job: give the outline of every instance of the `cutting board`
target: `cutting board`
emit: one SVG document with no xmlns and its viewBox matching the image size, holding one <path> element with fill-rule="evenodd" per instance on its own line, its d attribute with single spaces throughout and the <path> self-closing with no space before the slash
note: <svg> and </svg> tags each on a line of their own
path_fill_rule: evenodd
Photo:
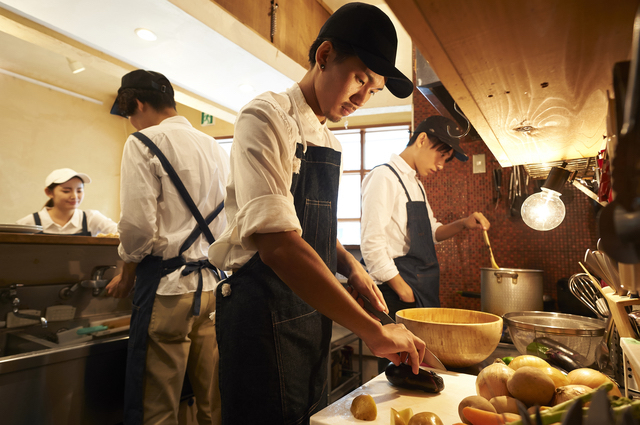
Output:
<svg viewBox="0 0 640 425">
<path fill-rule="evenodd" d="M 390 425 L 390 407 L 399 411 L 406 408 L 412 408 L 414 414 L 427 411 L 435 413 L 442 420 L 444 425 L 450 425 L 461 421 L 458 415 L 458 405 L 463 398 L 472 395 L 476 395 L 475 386 L 476 376 L 451 372 L 445 372 L 424 368 L 435 372 L 444 379 L 445 388 L 440 394 L 434 394 L 397 388 L 390 384 L 383 373 L 345 396 L 311 417 L 310 425 L 356 424 L 371 424 Z M 377 417 L 375 421 L 367 422 L 355 419 L 350 412 L 350 407 L 354 398 L 362 394 L 368 394 L 372 396 L 377 406 Z"/>
<path fill-rule="evenodd" d="M 90 326 L 106 325 L 108 329 L 102 331 L 98 331 L 92 334 L 93 336 L 100 337 L 122 332 L 128 331 L 130 327 L 131 316 L 127 315 L 116 318 L 112 318 L 104 320 L 94 321 L 90 322 Z"/>
</svg>

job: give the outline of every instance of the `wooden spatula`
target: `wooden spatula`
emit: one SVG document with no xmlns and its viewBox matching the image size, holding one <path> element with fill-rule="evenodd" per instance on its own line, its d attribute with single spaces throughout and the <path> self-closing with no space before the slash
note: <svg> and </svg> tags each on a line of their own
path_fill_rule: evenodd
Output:
<svg viewBox="0 0 640 425">
<path fill-rule="evenodd" d="M 483 234 L 485 242 L 489 249 L 491 260 L 491 264 L 492 268 L 497 269 L 501 268 L 497 265 L 491 247 L 487 231 L 483 229 Z"/>
</svg>

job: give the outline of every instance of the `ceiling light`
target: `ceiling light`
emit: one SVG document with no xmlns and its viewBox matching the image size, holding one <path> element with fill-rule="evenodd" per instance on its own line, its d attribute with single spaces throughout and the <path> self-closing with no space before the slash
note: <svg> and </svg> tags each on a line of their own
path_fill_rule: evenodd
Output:
<svg viewBox="0 0 640 425">
<path fill-rule="evenodd" d="M 540 192 L 530 196 L 523 202 L 521 209 L 521 215 L 525 224 L 536 230 L 543 231 L 551 230 L 560 225 L 565 216 L 565 207 L 563 203 L 560 199 L 562 186 L 566 183 L 571 171 L 558 167 L 553 167 Z"/>
<path fill-rule="evenodd" d="M 80 62 L 78 61 L 74 61 L 68 58 L 67 57 L 68 64 L 73 74 L 76 74 L 81 72 L 85 70 L 85 69 L 84 65 Z"/>
<path fill-rule="evenodd" d="M 143 28 L 139 28 L 135 30 L 135 32 L 138 36 L 140 38 L 147 41 L 154 41 L 158 38 L 157 37 L 153 32 L 147 29 Z"/>
<path fill-rule="evenodd" d="M 239 90 L 244 93 L 250 93 L 254 91 L 255 90 L 253 86 L 249 84 L 242 84 L 239 86 Z"/>
</svg>

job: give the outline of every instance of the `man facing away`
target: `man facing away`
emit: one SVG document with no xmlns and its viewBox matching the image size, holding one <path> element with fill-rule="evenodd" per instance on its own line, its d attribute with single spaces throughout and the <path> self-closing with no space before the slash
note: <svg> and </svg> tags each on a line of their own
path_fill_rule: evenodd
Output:
<svg viewBox="0 0 640 425">
<path fill-rule="evenodd" d="M 120 239 L 119 254 L 125 262 L 124 271 L 107 286 L 108 293 L 116 297 L 126 297 L 134 288 L 133 309 L 128 350 L 125 396 L 125 424 L 149 423 L 176 424 L 181 392 L 186 372 L 194 392 L 199 425 L 220 423 L 220 406 L 218 386 L 218 356 L 214 322 L 215 302 L 214 290 L 221 274 L 206 258 L 209 245 L 220 235 L 226 223 L 223 203 L 229 167 L 228 155 L 211 137 L 193 128 L 186 118 L 178 116 L 171 83 L 161 74 L 153 71 L 137 70 L 124 75 L 112 113 L 127 118 L 138 131 L 128 138 L 124 148 L 121 171 L 121 217 L 118 228 Z"/>
</svg>

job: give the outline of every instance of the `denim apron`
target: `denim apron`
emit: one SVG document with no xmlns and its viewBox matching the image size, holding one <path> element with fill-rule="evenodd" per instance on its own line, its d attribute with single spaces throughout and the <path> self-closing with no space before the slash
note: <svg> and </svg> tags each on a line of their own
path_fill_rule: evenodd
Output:
<svg viewBox="0 0 640 425">
<path fill-rule="evenodd" d="M 70 236 L 92 236 L 90 231 L 88 229 L 86 214 L 87 213 L 83 211 L 82 227 L 82 231 L 72 234 L 54 234 L 61 237 L 65 235 Z M 35 225 L 39 226 L 43 225 L 41 223 L 40 217 L 38 212 L 34 212 L 33 216 L 35 223 Z M 40 234 L 49 234 L 44 232 L 40 232 Z"/>
<path fill-rule="evenodd" d="M 409 251 L 403 256 L 395 258 L 394 262 L 401 276 L 412 289 L 416 302 L 416 307 L 440 307 L 439 292 L 439 281 L 440 271 L 432 235 L 432 230 L 426 203 L 426 195 L 420 185 L 420 189 L 423 195 L 424 201 L 412 201 L 405 186 L 396 170 L 389 164 L 382 164 L 388 167 L 396 175 L 406 194 L 408 201 L 406 205 L 408 222 L 407 222 L 410 245 Z"/>
<path fill-rule="evenodd" d="M 156 294 L 161 278 L 184 266 L 182 273 L 183 277 L 196 271 L 199 275 L 198 286 L 194 296 L 193 315 L 197 317 L 200 313 L 200 304 L 203 285 L 202 268 L 208 268 L 221 279 L 223 272 L 217 270 L 207 259 L 191 262 L 187 262 L 182 255 L 197 239 L 203 232 L 209 243 L 213 243 L 215 240 L 208 226 L 223 209 L 224 204 L 220 203 L 216 209 L 205 218 L 200 213 L 181 180 L 160 149 L 146 136 L 139 132 L 133 134 L 149 148 L 158 158 L 198 223 L 190 234 L 180 247 L 178 256 L 165 260 L 158 256 L 148 255 L 139 263 L 136 269 L 135 289 L 132 304 L 131 324 L 128 345 L 125 388 L 124 419 L 124 424 L 143 424 L 143 385 L 145 366 L 149 323 Z"/>
<path fill-rule="evenodd" d="M 327 405 L 327 374 L 332 325 L 332 321 L 315 310 L 295 294 L 260 258 L 257 252 L 250 260 L 217 287 L 216 326 L 220 358 L 220 381 L 223 424 L 309 424 L 310 416 Z M 303 145 L 297 144 L 295 156 L 301 159 L 300 173 L 293 176 L 291 191 L 293 195 L 296 212 L 302 227 L 302 236 L 314 249 L 334 274 L 337 268 L 337 212 L 336 208 L 340 170 L 341 153 L 329 148 L 309 146 L 303 154 Z"/>
</svg>

